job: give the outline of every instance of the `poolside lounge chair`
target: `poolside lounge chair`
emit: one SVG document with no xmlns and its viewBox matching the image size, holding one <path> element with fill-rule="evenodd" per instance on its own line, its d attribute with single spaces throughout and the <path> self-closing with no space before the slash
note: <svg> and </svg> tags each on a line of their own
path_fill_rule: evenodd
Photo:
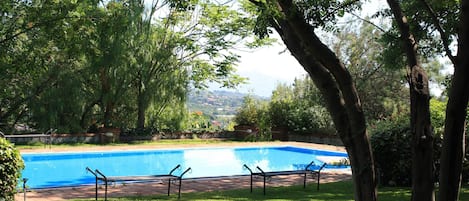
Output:
<svg viewBox="0 0 469 201">
<path fill-rule="evenodd" d="M 311 168 L 314 164 L 314 160 L 305 167 L 305 168 L 300 170 L 280 171 L 273 171 L 269 172 L 263 171 L 259 166 L 255 167 L 260 171 L 258 172 L 253 172 L 245 163 L 244 166 L 250 173 L 251 174 L 250 179 L 250 189 L 252 194 L 253 182 L 253 176 L 262 176 L 263 178 L 263 190 L 264 196 L 266 193 L 266 178 L 270 178 L 273 176 L 288 175 L 292 175 L 297 174 L 304 175 L 304 179 L 303 186 L 305 189 L 306 185 L 307 174 L 311 174 L 313 177 L 317 175 L 317 190 L 319 190 L 320 178 L 320 173 L 322 169 L 326 166 L 326 162 L 321 165 L 319 169 L 315 170 L 311 170 Z"/>
<path fill-rule="evenodd" d="M 179 186 L 178 194 L 178 198 L 180 198 L 181 192 L 182 178 L 187 172 L 191 170 L 189 166 L 182 174 L 178 176 L 173 174 L 173 172 L 181 167 L 181 165 L 178 165 L 170 171 L 169 174 L 159 175 L 137 176 L 105 176 L 102 172 L 97 169 L 94 171 L 87 167 L 86 166 L 86 170 L 92 173 L 95 177 L 95 198 L 97 201 L 98 195 L 98 181 L 103 181 L 105 185 L 105 200 L 107 200 L 107 194 L 108 184 L 112 182 L 130 182 L 151 181 L 159 181 L 168 180 L 168 189 L 167 194 L 170 195 L 171 181 L 179 181 L 178 188 Z"/>
</svg>

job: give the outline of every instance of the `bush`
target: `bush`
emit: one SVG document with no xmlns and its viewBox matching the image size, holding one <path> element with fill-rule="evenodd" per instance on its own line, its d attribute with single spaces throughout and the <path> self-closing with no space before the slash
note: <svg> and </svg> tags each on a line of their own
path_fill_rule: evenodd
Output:
<svg viewBox="0 0 469 201">
<path fill-rule="evenodd" d="M 19 179 L 21 175 L 21 171 L 24 167 L 24 163 L 19 153 L 12 144 L 5 139 L 0 137 L 0 182 L 0 200 L 14 200 L 14 195 L 16 192 L 16 188 L 18 183 L 18 179 Z"/>
<path fill-rule="evenodd" d="M 256 135 L 251 135 L 245 140 L 251 141 L 255 141 L 259 140 L 264 141 L 271 139 L 271 120 L 270 116 L 269 109 L 267 102 L 257 99 L 255 99 L 252 95 L 248 95 L 244 97 L 242 106 L 238 110 L 235 116 L 234 120 L 238 126 L 248 126 L 253 127 L 256 131 L 255 130 Z"/>
<path fill-rule="evenodd" d="M 371 136 L 370 140 L 371 142 L 375 162 L 375 166 L 377 169 L 378 178 L 381 185 L 400 186 L 409 186 L 411 181 L 411 168 L 412 164 L 411 159 L 411 132 L 408 118 L 401 117 L 393 121 L 383 121 L 378 123 L 375 128 L 370 130 Z"/>
<path fill-rule="evenodd" d="M 411 186 L 412 158 L 412 137 L 411 135 L 409 115 L 402 115 L 395 119 L 380 122 L 375 125 L 370 131 L 371 136 L 370 140 L 375 161 L 375 166 L 378 171 L 378 178 L 381 185 L 390 186 Z M 435 175 L 435 179 L 438 180 L 439 168 L 440 167 L 439 162 L 442 146 L 442 136 L 435 132 L 434 139 L 434 150 L 433 154 L 434 158 Z M 466 151 L 465 157 L 463 160 L 462 182 L 466 184 L 469 180 L 469 152 Z M 466 149 L 467 151 L 469 147 L 467 143 L 469 136 L 466 136 Z"/>
<path fill-rule="evenodd" d="M 332 120 L 326 108 L 319 105 L 315 105 L 309 106 L 299 104 L 301 105 L 297 105 L 290 110 L 288 116 L 287 115 L 288 121 L 288 128 L 296 133 L 303 134 L 319 133 L 328 134 L 334 134 L 335 130 L 333 125 Z"/>
<path fill-rule="evenodd" d="M 282 128 L 288 128 L 288 114 L 290 111 L 292 103 L 290 101 L 284 100 L 281 100 L 277 101 L 271 101 L 269 104 L 269 111 L 268 111 L 271 121 L 272 127 Z"/>
<path fill-rule="evenodd" d="M 252 95 L 248 95 L 244 97 L 244 98 L 242 106 L 240 107 L 235 116 L 235 122 L 239 125 L 246 125 L 253 126 L 258 124 L 260 112 L 260 104 Z"/>
</svg>

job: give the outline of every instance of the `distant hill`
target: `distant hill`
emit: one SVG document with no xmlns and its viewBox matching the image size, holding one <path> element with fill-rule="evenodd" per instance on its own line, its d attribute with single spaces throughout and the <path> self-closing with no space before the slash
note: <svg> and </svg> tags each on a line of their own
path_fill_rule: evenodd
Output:
<svg viewBox="0 0 469 201">
<path fill-rule="evenodd" d="M 199 90 L 195 91 L 190 91 L 187 102 L 188 109 L 191 111 L 200 111 L 207 115 L 211 116 L 212 119 L 217 119 L 217 116 L 222 116 L 227 117 L 234 116 L 236 113 L 238 108 L 242 106 L 243 99 L 247 94 L 243 93 L 227 91 L 218 90 L 214 91 L 204 91 Z M 255 97 L 261 99 L 266 100 L 268 99 L 259 96 Z"/>
</svg>

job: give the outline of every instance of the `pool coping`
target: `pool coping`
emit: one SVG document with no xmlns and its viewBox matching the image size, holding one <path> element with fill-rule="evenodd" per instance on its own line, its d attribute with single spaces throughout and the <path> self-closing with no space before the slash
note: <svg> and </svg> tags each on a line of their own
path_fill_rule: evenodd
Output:
<svg viewBox="0 0 469 201">
<path fill-rule="evenodd" d="M 95 147 L 56 147 L 40 149 L 26 149 L 20 150 L 20 153 L 45 153 L 68 152 L 109 151 L 142 150 L 168 149 L 169 148 L 175 149 L 186 148 L 222 148 L 245 147 L 272 146 L 291 146 L 312 149 L 320 149 L 329 151 L 344 152 L 346 148 L 339 146 L 298 142 L 256 142 L 236 143 L 194 144 L 152 145 L 109 146 Z M 26 196 L 28 201 L 43 200 L 64 200 L 78 198 L 94 198 L 94 185 L 84 185 L 80 186 L 47 188 L 30 190 Z M 188 178 L 183 180 L 186 182 L 191 182 L 196 184 L 183 185 L 182 193 L 192 192 L 218 190 L 224 190 L 238 188 L 246 188 L 245 184 L 233 186 L 233 184 L 239 184 L 241 180 L 246 180 L 249 176 L 243 175 L 217 177 L 203 178 Z M 163 185 L 158 185 L 158 182 L 153 183 L 149 182 L 145 184 L 138 183 L 125 185 L 119 189 L 111 189 L 110 193 L 114 196 L 135 195 L 145 195 L 162 194 L 153 189 Z M 351 179 L 351 174 L 350 170 L 329 170 L 324 172 L 326 176 L 324 181 L 321 177 L 321 181 L 328 182 Z M 283 182 L 279 182 L 275 185 L 283 186 L 295 184 L 294 178 L 283 178 Z M 14 200 L 24 200 L 23 193 L 17 193 Z M 152 190 L 148 192 L 148 187 L 141 187 L 141 185 L 150 185 Z M 330 181 L 326 178 L 331 178 Z M 198 183 L 205 183 L 199 185 Z"/>
<path fill-rule="evenodd" d="M 339 146 L 320 144 L 300 142 L 235 142 L 225 143 L 221 143 L 205 144 L 173 144 L 151 145 L 142 145 L 102 146 L 93 146 L 89 147 L 85 146 L 81 147 L 56 147 L 52 146 L 51 148 L 24 149 L 19 149 L 20 153 L 45 153 L 68 152 L 80 152 L 87 151 L 85 152 L 100 151 L 115 151 L 138 150 L 146 150 L 163 149 L 198 148 L 209 147 L 216 148 L 214 147 L 220 148 L 245 147 L 268 146 L 294 146 L 308 148 L 318 149 L 322 149 L 330 151 L 334 151 L 347 152 L 343 146 Z"/>
</svg>

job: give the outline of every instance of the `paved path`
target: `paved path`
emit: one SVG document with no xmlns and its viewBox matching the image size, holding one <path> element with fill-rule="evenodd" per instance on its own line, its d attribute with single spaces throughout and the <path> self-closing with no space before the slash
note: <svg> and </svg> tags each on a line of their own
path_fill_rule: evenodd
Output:
<svg viewBox="0 0 469 201">
<path fill-rule="evenodd" d="M 222 190 L 237 189 L 245 189 L 249 191 L 250 180 L 249 176 L 241 176 L 239 177 L 230 177 L 210 179 L 187 179 L 183 180 L 181 191 L 184 193 L 189 192 L 196 192 Z M 88 186 L 32 190 L 26 193 L 26 201 L 49 201 L 64 200 L 78 198 L 95 198 L 95 190 L 94 185 Z M 137 195 L 165 195 L 167 191 L 167 183 L 148 182 L 146 183 L 137 183 L 117 184 L 110 187 L 108 193 L 110 197 L 117 197 Z M 327 149 L 328 150 L 343 151 L 342 147 L 304 143 L 244 143 L 240 144 L 236 143 L 227 143 L 226 145 L 218 144 L 208 145 L 217 147 L 226 146 L 236 146 L 245 145 L 249 146 L 268 145 L 291 145 L 303 147 Z M 267 186 L 281 186 L 300 185 L 304 182 L 302 176 L 290 175 L 288 176 L 278 176 L 274 177 L 268 182 Z M 321 183 L 351 179 L 351 173 L 347 171 L 330 171 L 324 170 L 321 175 Z M 254 187 L 257 192 L 262 194 L 262 178 L 254 179 Z M 94 149 L 103 150 L 107 150 L 111 149 L 115 150 L 130 149 L 126 146 L 121 147 L 99 147 Z M 20 201 L 24 200 L 23 193 L 19 193 L 15 196 L 15 200 Z M 172 185 L 172 195 L 178 194 L 176 185 Z M 104 197 L 104 191 L 102 186 L 99 192 L 99 197 Z M 308 179 L 308 185 L 315 185 L 315 180 Z M 77 151 L 75 146 L 62 151 Z M 149 147 L 143 146 L 137 148 L 146 149 Z M 131 149 L 137 149 L 133 145 Z M 24 152 L 31 152 L 27 151 L 20 150 Z M 46 149 L 46 152 L 51 151 Z M 189 145 L 193 147 L 195 145 Z M 53 150 L 55 153 L 57 150 Z"/>
</svg>

